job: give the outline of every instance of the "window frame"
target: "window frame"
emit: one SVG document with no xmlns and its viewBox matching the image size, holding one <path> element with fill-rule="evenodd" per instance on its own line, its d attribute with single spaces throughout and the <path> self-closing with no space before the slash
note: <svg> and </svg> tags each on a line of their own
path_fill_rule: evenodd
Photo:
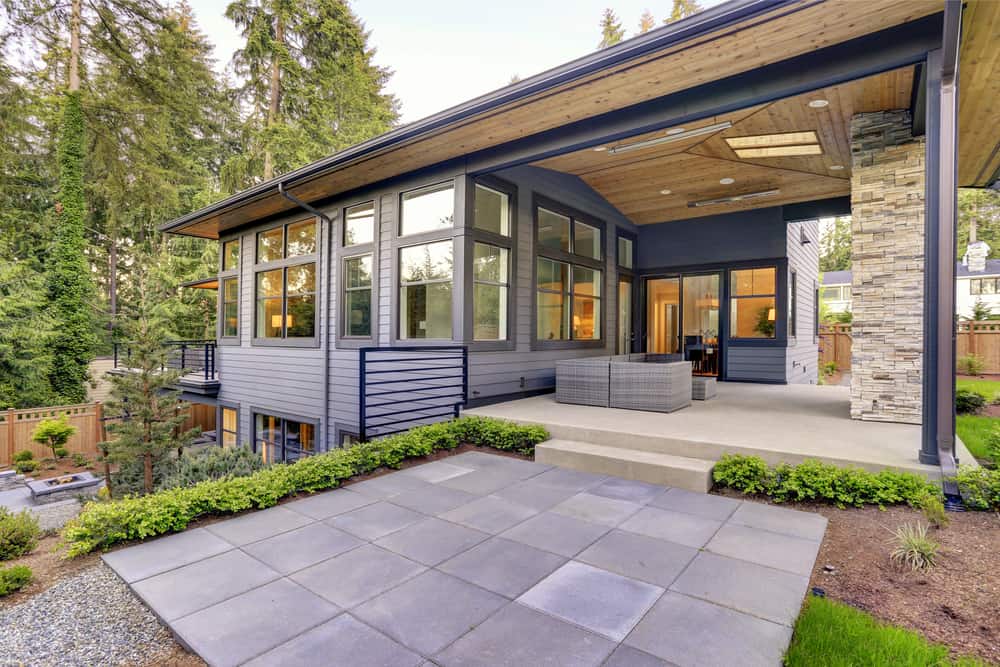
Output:
<svg viewBox="0 0 1000 667">
<path fill-rule="evenodd" d="M 353 253 L 355 248 L 373 246 L 377 244 L 379 232 L 379 216 L 380 210 L 378 198 L 371 198 L 341 207 L 341 223 L 338 235 L 338 246 L 346 251 L 349 249 Z M 348 211 L 367 204 L 371 204 L 373 213 L 373 228 L 372 241 L 368 242 L 347 244 L 346 240 Z"/>
<path fill-rule="evenodd" d="M 218 402 L 216 436 L 216 445 L 220 447 L 224 447 L 223 438 L 223 433 L 231 433 L 224 429 L 224 414 L 225 410 L 231 410 L 235 412 L 236 418 L 236 430 L 232 432 L 234 436 L 235 443 L 234 447 L 241 447 L 239 436 L 240 430 L 240 407 L 238 403 L 234 403 Z"/>
<path fill-rule="evenodd" d="M 787 314 L 783 323 L 780 315 L 785 312 L 787 305 L 781 297 L 783 290 L 788 288 L 782 284 L 782 276 L 785 272 L 781 263 L 764 262 L 745 266 L 732 267 L 726 273 L 726 294 L 728 301 L 727 325 L 726 338 L 727 343 L 746 343 L 750 342 L 789 345 Z M 733 304 L 737 299 L 770 297 L 774 298 L 775 320 L 775 331 L 773 336 L 767 337 L 740 337 L 735 335 L 732 313 Z M 735 295 L 732 286 L 733 274 L 738 271 L 752 271 L 761 269 L 773 269 L 775 278 L 774 293 L 765 294 Z"/>
<path fill-rule="evenodd" d="M 462 281 L 464 293 L 471 296 L 465 300 L 469 306 L 463 306 L 463 343 L 472 351 L 508 351 L 516 349 L 517 281 L 519 224 L 518 187 L 511 182 L 489 175 L 466 179 L 465 191 L 470 195 L 466 198 L 464 236 L 462 244 L 466 260 L 463 264 L 464 275 Z M 473 301 L 475 293 L 474 256 L 475 242 L 506 249 L 508 256 L 508 267 L 506 335 L 505 340 L 474 340 L 474 308 Z M 477 185 L 505 194 L 508 199 L 510 233 L 506 236 L 475 227 L 475 189 Z"/>
<path fill-rule="evenodd" d="M 287 432 L 286 425 L 288 420 L 312 425 L 314 429 L 314 437 L 315 445 L 313 453 L 306 456 L 311 456 L 328 451 L 321 439 L 321 419 L 292 414 L 281 411 L 250 405 L 250 429 L 251 437 L 250 442 L 253 453 L 259 455 L 256 419 L 257 415 L 271 416 L 282 420 L 282 450 L 283 456 L 282 460 L 276 462 L 286 462 L 284 455 L 286 449 L 284 444 Z"/>
<path fill-rule="evenodd" d="M 788 311 L 787 333 L 786 336 L 790 345 L 796 343 L 797 333 L 798 299 L 797 290 L 797 270 L 790 267 L 789 271 L 788 290 L 789 294 L 787 307 Z M 777 329 L 775 333 L 777 336 Z"/>
<path fill-rule="evenodd" d="M 445 234 L 453 236 L 460 220 L 457 220 L 459 188 L 454 177 L 423 185 L 399 190 L 397 200 L 397 212 L 395 228 L 395 238 L 406 239 L 406 244 L 409 245 L 409 239 Z M 452 222 L 450 226 L 407 233 L 403 232 L 404 218 L 404 205 L 407 195 L 425 192 L 435 192 L 451 188 L 452 196 Z"/>
<path fill-rule="evenodd" d="M 253 292 L 252 301 L 251 342 L 252 346 L 295 347 L 319 347 L 322 324 L 322 289 L 323 277 L 322 250 L 324 229 L 319 218 L 314 216 L 290 219 L 253 231 L 253 241 L 254 263 L 252 269 Z M 314 284 L 312 293 L 314 300 L 314 328 L 313 335 L 308 337 L 289 337 L 286 332 L 287 328 L 287 307 L 289 295 L 287 289 L 287 269 L 310 264 L 314 265 Z M 258 335 L 257 326 L 257 311 L 259 298 L 257 284 L 257 278 L 260 273 L 281 269 L 282 275 L 282 303 L 283 333 L 282 337 L 266 337 Z M 314 222 L 316 237 L 316 247 L 314 253 L 287 257 L 288 227 L 310 220 Z M 266 262 L 257 262 L 258 235 L 282 227 L 283 233 L 282 258 Z"/>
<path fill-rule="evenodd" d="M 339 292 L 340 300 L 339 325 L 340 338 L 346 341 L 372 341 L 374 333 L 377 322 L 377 307 L 376 276 L 378 268 L 374 251 L 370 249 L 365 252 L 345 254 L 340 257 L 340 283 Z M 348 301 L 346 297 L 349 291 L 362 291 L 367 289 L 370 296 L 370 304 L 369 331 L 367 335 L 353 335 L 348 333 Z M 371 282 L 368 287 L 349 287 L 347 280 L 348 263 L 352 260 L 370 256 L 372 261 Z"/>
<path fill-rule="evenodd" d="M 394 249 L 394 287 L 396 294 L 395 323 L 394 330 L 395 340 L 405 347 L 414 343 L 428 345 L 439 344 L 443 341 L 453 341 L 455 337 L 455 300 L 456 288 L 455 269 L 457 264 L 455 248 L 456 244 L 451 236 L 450 237 L 425 240 L 414 243 L 408 243 L 400 245 Z M 411 248 L 447 242 L 452 244 L 452 264 L 450 281 L 445 279 L 438 279 L 407 282 L 405 286 L 413 286 L 442 284 L 450 282 L 452 286 L 451 297 L 451 319 L 450 323 L 451 335 L 447 338 L 404 338 L 401 334 L 403 300 L 401 295 L 403 286 L 401 266 L 403 251 Z"/>
<path fill-rule="evenodd" d="M 606 307 L 615 300 L 608 295 L 608 253 L 607 249 L 608 227 L 604 221 L 542 195 L 534 194 L 532 200 L 532 247 L 531 289 L 532 295 L 531 326 L 531 349 L 601 349 L 608 346 L 607 317 Z M 568 300 L 570 329 L 568 334 L 572 336 L 574 285 L 573 266 L 599 271 L 600 275 L 600 295 L 595 297 L 599 305 L 598 339 L 574 339 L 546 340 L 538 338 L 538 272 L 537 267 L 539 258 L 569 264 L 568 285 L 563 294 Z M 545 247 L 538 243 L 539 208 L 570 218 L 570 235 L 568 251 Z M 599 230 L 601 257 L 597 259 L 575 253 L 576 220 Z"/>
<path fill-rule="evenodd" d="M 331 258 L 337 268 L 331 288 L 337 297 L 335 305 L 336 316 L 330 321 L 336 325 L 336 339 L 332 346 L 341 349 L 356 349 L 373 344 L 378 335 L 379 294 L 381 250 L 380 238 L 382 231 L 382 197 L 389 193 L 383 190 L 369 190 L 362 193 L 358 199 L 349 201 L 337 209 L 339 218 L 335 236 L 335 257 Z M 373 266 L 372 277 L 372 317 L 370 336 L 364 337 L 347 335 L 345 304 L 343 298 L 346 281 L 346 260 L 371 253 Z M 347 210 L 370 202 L 374 204 L 374 227 L 373 241 L 369 243 L 344 245 L 346 230 Z"/>
<path fill-rule="evenodd" d="M 242 272 L 244 252 L 244 235 L 238 235 L 225 240 L 220 240 L 220 244 L 223 250 L 220 254 L 219 264 L 216 312 L 217 314 L 216 339 L 220 345 L 226 345 L 237 346 L 241 344 L 242 338 Z M 237 330 L 235 335 L 231 336 L 224 335 L 225 307 L 225 297 L 224 286 L 227 279 L 237 279 Z M 239 243 L 239 253 L 237 258 L 236 267 L 224 269 L 224 249 L 226 244 L 235 241 Z"/>
</svg>

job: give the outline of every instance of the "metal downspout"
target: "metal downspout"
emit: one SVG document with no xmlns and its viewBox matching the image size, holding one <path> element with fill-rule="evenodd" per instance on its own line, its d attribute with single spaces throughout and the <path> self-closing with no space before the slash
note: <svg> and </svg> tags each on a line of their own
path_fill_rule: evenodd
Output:
<svg viewBox="0 0 1000 667">
<path fill-rule="evenodd" d="M 324 354 L 322 399 L 323 403 L 323 417 L 321 425 L 321 441 L 328 450 L 330 443 L 329 377 L 331 338 L 331 322 L 335 321 L 330 312 L 330 298 L 333 265 L 334 229 L 334 220 L 323 212 L 305 202 L 286 190 L 283 182 L 279 181 L 277 185 L 277 190 L 279 194 L 299 207 L 324 221 L 327 225 L 327 243 L 325 248 L 321 245 L 326 251 L 323 263 L 325 271 L 323 300 L 324 304 L 325 316 L 322 321 L 324 326 L 323 345 Z"/>
</svg>

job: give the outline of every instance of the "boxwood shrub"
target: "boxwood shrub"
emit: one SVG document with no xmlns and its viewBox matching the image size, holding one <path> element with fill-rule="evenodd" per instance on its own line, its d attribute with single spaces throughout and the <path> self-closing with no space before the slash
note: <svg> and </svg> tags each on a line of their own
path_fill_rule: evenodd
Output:
<svg viewBox="0 0 1000 667">
<path fill-rule="evenodd" d="M 798 465 L 783 464 L 768 466 L 759 456 L 725 455 L 715 466 L 713 476 L 716 483 L 743 493 L 766 495 L 776 502 L 797 501 L 829 502 L 841 507 L 849 506 L 909 504 L 916 506 L 927 495 L 941 497 L 941 488 L 918 474 L 884 469 L 876 473 L 856 468 L 845 468 L 810 459 Z"/>
<path fill-rule="evenodd" d="M 116 501 L 88 503 L 77 517 L 65 526 L 62 535 L 69 556 L 77 556 L 123 542 L 142 539 L 183 530 L 193 521 L 201 517 L 270 507 L 286 496 L 301 492 L 311 492 L 333 488 L 349 478 L 371 472 L 381 467 L 396 468 L 405 460 L 429 455 L 438 450 L 449 450 L 466 443 L 532 455 L 535 445 L 549 436 L 541 426 L 521 425 L 480 417 L 464 417 L 448 422 L 418 427 L 407 432 L 305 458 L 291 464 L 274 465 L 245 476 L 234 476 L 200 482 L 191 486 L 175 488 L 139 497 L 127 497 Z"/>
<path fill-rule="evenodd" d="M 32 572 L 29 567 L 22 565 L 16 565 L 4 569 L 0 569 L 0 597 L 3 597 L 19 590 L 28 584 L 32 578 Z"/>
</svg>

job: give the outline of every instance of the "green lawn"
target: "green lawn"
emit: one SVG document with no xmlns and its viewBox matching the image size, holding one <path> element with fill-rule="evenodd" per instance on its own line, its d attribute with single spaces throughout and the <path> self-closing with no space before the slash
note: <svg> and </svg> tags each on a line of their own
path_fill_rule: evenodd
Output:
<svg viewBox="0 0 1000 667">
<path fill-rule="evenodd" d="M 957 415 L 956 428 L 958 435 L 973 455 L 980 460 L 989 459 L 986 448 L 986 436 L 1000 419 L 983 416 L 971 415 Z M 992 402 L 1000 398 L 1000 381 L 960 377 L 956 381 L 957 389 L 965 389 L 973 391 L 985 397 L 988 402 Z"/>
<path fill-rule="evenodd" d="M 930 643 L 917 633 L 881 623 L 868 614 L 843 604 L 822 598 L 809 597 L 797 621 L 791 645 L 785 658 L 787 667 L 894 667 L 898 666 L 929 667 L 985 667 L 986 663 L 966 657 L 953 662 L 949 657 L 947 647 Z"/>
</svg>

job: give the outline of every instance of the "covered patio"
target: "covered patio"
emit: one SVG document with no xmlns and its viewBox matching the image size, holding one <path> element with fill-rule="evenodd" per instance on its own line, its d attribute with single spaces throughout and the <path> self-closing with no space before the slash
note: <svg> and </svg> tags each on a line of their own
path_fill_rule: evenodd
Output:
<svg viewBox="0 0 1000 667">
<path fill-rule="evenodd" d="M 772 464 L 782 462 L 797 463 L 810 458 L 841 465 L 851 465 L 874 471 L 890 468 L 921 473 L 932 479 L 941 479 L 940 466 L 919 463 L 918 456 L 921 434 L 920 425 L 861 421 L 850 417 L 850 388 L 838 386 L 755 384 L 751 383 L 719 383 L 717 399 L 692 402 L 690 407 L 670 413 L 650 412 L 558 403 L 551 394 L 476 408 L 466 413 L 544 425 L 556 441 L 538 447 L 539 461 L 558 452 L 560 466 L 582 467 L 586 459 L 610 453 L 627 456 L 630 451 L 664 456 L 664 464 L 677 457 L 713 462 L 726 453 L 757 455 Z M 967 448 L 958 440 L 957 453 L 961 463 L 975 463 Z M 579 451 L 571 453 L 577 443 Z"/>
</svg>

